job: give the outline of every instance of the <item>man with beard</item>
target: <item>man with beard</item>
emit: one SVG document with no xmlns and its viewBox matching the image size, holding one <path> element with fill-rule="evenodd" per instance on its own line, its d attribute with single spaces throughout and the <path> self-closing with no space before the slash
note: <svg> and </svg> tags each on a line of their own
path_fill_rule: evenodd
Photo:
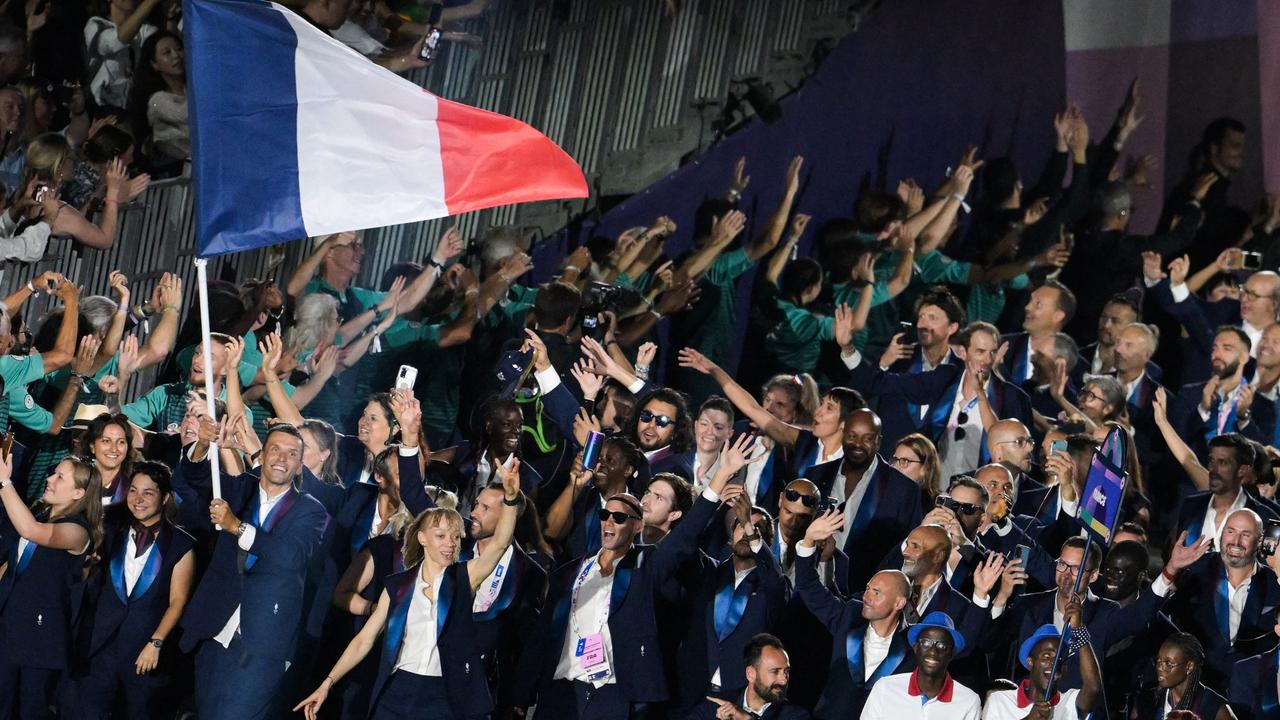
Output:
<svg viewBox="0 0 1280 720">
<path fill-rule="evenodd" d="M 684 607 L 690 620 L 677 656 L 678 694 L 672 705 L 677 718 L 691 712 L 709 718 L 716 704 L 709 697 L 733 701 L 740 696 L 748 681 L 742 659 L 744 650 L 755 636 L 773 627 L 787 601 L 788 589 L 771 547 L 772 519 L 754 513 L 749 499 L 738 485 L 732 485 L 730 556 L 726 561 L 716 561 L 705 554 L 682 570 L 678 577 L 687 595 Z M 742 465 L 743 455 L 752 448 L 750 436 L 742 436 L 732 448 L 721 454 L 721 462 L 731 463 L 735 470 Z"/>
<path fill-rule="evenodd" d="M 1035 451 L 1035 442 L 1025 424 L 1014 418 L 995 422 L 987 429 L 986 448 L 991 461 L 1008 469 L 1012 477 L 1012 499 L 1014 512 L 1039 518 L 1049 511 L 1050 520 L 1054 513 L 1048 507 L 1045 498 L 1050 489 L 1030 476 L 1033 467 L 1032 458 Z"/>
<path fill-rule="evenodd" d="M 989 694 L 982 720 L 1073 720 L 1087 716 L 1100 696 L 1101 684 L 1099 664 L 1089 641 L 1081 643 L 1078 658 L 1079 672 L 1083 679 L 1081 688 L 1055 692 L 1051 698 L 1048 693 L 1051 680 L 1060 680 L 1070 660 L 1065 655 L 1059 663 L 1058 653 L 1062 631 L 1052 625 L 1043 625 L 1019 646 L 1019 660 L 1030 675 L 1018 685 L 1017 690 L 998 690 Z M 1082 618 L 1082 606 L 1078 603 L 1070 603 L 1065 610 L 1065 622 L 1069 624 L 1074 634 L 1087 635 Z"/>
<path fill-rule="evenodd" d="M 600 549 L 600 526 L 599 511 L 607 504 L 607 499 L 616 495 L 629 492 L 629 485 L 635 478 L 643 457 L 633 444 L 624 437 L 614 435 L 603 442 L 595 470 L 581 470 L 574 475 L 547 511 L 544 520 L 544 533 L 550 542 L 563 542 L 564 556 L 570 558 L 591 554 Z"/>
<path fill-rule="evenodd" d="M 835 534 L 836 544 L 849 557 L 849 567 L 845 579 L 836 581 L 849 588 L 863 587 L 881 561 L 923 516 L 922 492 L 919 486 L 878 456 L 881 440 L 880 418 L 870 410 L 862 409 L 854 412 L 846 423 L 842 442 L 843 456 L 837 471 L 814 481 L 822 495 L 833 498 L 846 521 Z"/>
<path fill-rule="evenodd" d="M 1216 544 L 1229 516 L 1237 510 L 1247 508 L 1266 519 L 1276 519 L 1276 515 L 1260 501 L 1250 496 L 1242 485 L 1255 459 L 1255 448 L 1243 437 L 1235 432 L 1215 437 L 1209 441 L 1208 461 L 1206 465 L 1209 482 L 1209 491 L 1187 496 L 1182 502 L 1178 514 L 1177 532 L 1186 532 L 1188 545 L 1205 537 Z"/>
<path fill-rule="evenodd" d="M 985 428 L 1001 418 L 1016 418 L 1027 424 L 1031 421 L 1030 401 L 1025 392 L 992 373 L 1000 335 L 995 325 L 978 321 L 964 329 L 963 342 L 956 346 L 964 364 L 945 364 L 932 371 L 912 374 L 883 372 L 872 362 L 865 362 L 860 353 L 850 345 L 843 350 L 842 357 L 850 372 L 849 385 L 869 398 L 876 397 L 886 414 L 885 442 L 892 448 L 905 435 L 918 431 L 930 438 L 938 449 L 943 478 L 969 471 L 983 463 Z M 917 407 L 925 405 L 931 409 L 921 420 Z"/>
<path fill-rule="evenodd" d="M 1280 586 L 1271 568 L 1258 562 L 1257 551 L 1262 536 L 1263 522 L 1256 512 L 1246 508 L 1231 512 L 1222 530 L 1220 551 L 1208 554 L 1172 579 L 1178 591 L 1169 604 L 1169 616 L 1178 627 L 1197 636 L 1203 642 L 1206 658 L 1203 681 L 1219 692 L 1225 692 L 1233 663 L 1268 649 L 1274 642 L 1275 608 L 1280 605 Z"/>
<path fill-rule="evenodd" d="M 819 583 L 815 563 L 820 549 L 844 518 L 830 511 L 812 522 L 797 549 L 797 594 L 831 638 L 829 669 L 822 668 L 826 681 L 815 709 L 815 715 L 824 720 L 832 720 L 858 717 L 870 691 L 877 681 L 892 674 L 909 670 L 915 659 L 909 652 L 903 612 L 910 600 L 911 581 L 901 571 L 883 570 L 872 577 L 860 599 L 844 599 Z"/>
<path fill-rule="evenodd" d="M 966 648 L 965 637 L 956 630 L 951 618 L 942 613 L 932 613 L 908 631 L 908 638 L 917 659 L 918 667 L 909 673 L 901 673 L 884 678 L 875 684 L 863 710 L 860 720 L 896 720 L 931 719 L 978 720 L 981 707 L 980 698 L 971 689 L 953 680 L 948 671 L 952 659 Z"/>
<path fill-rule="evenodd" d="M 693 483 L 693 469 L 686 456 L 693 447 L 693 426 L 685 397 L 678 391 L 668 388 L 657 388 L 645 394 L 637 404 L 622 433 L 642 451 L 646 464 L 636 469 L 640 472 L 640 480 L 645 481 L 654 474 L 662 472 L 671 472 Z"/>
<path fill-rule="evenodd" d="M 1032 292 L 1024 310 L 1023 332 L 1002 336 L 1001 341 L 1008 344 L 1001 368 L 1003 376 L 1016 385 L 1026 388 L 1034 373 L 1034 355 L 1052 355 L 1055 337 L 1074 316 L 1076 307 L 1075 296 L 1069 288 L 1054 280 L 1048 280 Z"/>
<path fill-rule="evenodd" d="M 805 720 L 810 716 L 804 709 L 787 703 L 787 694 L 791 672 L 789 658 L 780 640 L 772 635 L 762 633 L 754 637 L 744 650 L 744 659 L 748 684 L 742 695 L 740 705 L 728 700 L 708 697 L 715 703 L 715 720 Z"/>
<path fill-rule="evenodd" d="M 953 619 L 965 637 L 981 637 L 989 624 L 990 616 L 984 607 L 975 607 L 974 603 L 947 583 L 945 573 L 946 563 L 952 551 L 952 543 L 943 527 L 936 525 L 923 525 L 912 530 L 903 543 L 901 570 L 911 580 L 911 595 L 903 616 L 910 622 L 936 612 L 944 613 Z M 973 576 L 974 594 L 980 597 L 987 597 L 1002 573 L 1005 563 L 1004 557 L 992 554 L 981 564 Z"/>
<path fill-rule="evenodd" d="M 1210 358 L 1212 373 L 1207 381 L 1184 385 L 1179 391 L 1177 400 L 1170 405 L 1170 420 L 1173 426 L 1203 461 L 1208 440 L 1223 433 L 1238 432 L 1261 442 L 1270 442 L 1272 438 L 1264 436 L 1258 423 L 1252 422 L 1251 407 L 1256 388 L 1249 384 L 1246 374 L 1250 361 L 1251 340 L 1240 328 L 1225 326 L 1220 328 L 1214 338 Z"/>
<path fill-rule="evenodd" d="M 932 288 L 916 301 L 916 321 L 917 343 L 900 343 L 901 338 L 896 335 L 881 358 L 881 365 L 897 373 L 918 373 L 931 371 L 943 364 L 960 362 L 950 348 L 951 338 L 958 333 L 964 321 L 965 313 L 963 305 L 945 286 L 937 286 Z M 921 417 L 928 412 L 922 408 Z M 903 352 L 909 353 L 903 358 Z"/>
</svg>

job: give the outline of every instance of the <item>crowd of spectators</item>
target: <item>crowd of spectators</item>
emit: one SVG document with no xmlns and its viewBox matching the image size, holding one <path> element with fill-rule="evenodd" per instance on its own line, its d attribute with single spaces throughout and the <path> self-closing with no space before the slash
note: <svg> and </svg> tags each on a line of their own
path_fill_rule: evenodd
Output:
<svg viewBox="0 0 1280 720">
<path fill-rule="evenodd" d="M 847 216 L 811 224 L 798 194 L 806 158 L 768 169 L 741 158 L 723 187 L 689 189 L 705 198 L 692 217 L 657 217 L 647 226 L 584 241 L 534 286 L 527 236 L 506 227 L 469 239 L 450 228 L 424 259 L 369 270 L 360 232 L 315 237 L 286 281 L 211 282 L 209 362 L 177 276 L 139 284 L 113 271 L 106 287 L 79 287 L 53 271 L 39 274 L 0 303 L 0 718 L 362 718 L 823 718 L 1279 718 L 1280 478 L 1280 202 L 1270 194 L 1241 209 L 1229 187 L 1251 149 L 1246 125 L 1225 116 L 1208 123 L 1152 234 L 1130 231 L 1134 203 L 1158 203 L 1146 181 L 1162 161 L 1125 152 L 1144 115 L 1135 83 L 1100 140 L 1075 107 L 1043 120 L 1045 164 L 1029 188 L 1014 161 L 970 148 L 944 173 L 850 196 Z M 69 2 L 0 4 L 0 176 L 9 192 L 0 227 L 5 258 L 33 262 L 52 233 L 101 249 L 115 240 L 118 209 L 188 157 L 179 4 L 165 0 L 110 0 L 77 15 Z M 418 68 L 426 8 L 339 0 L 292 2 L 310 20 L 393 72 Z M 1115 536 L 1100 546 L 1076 517 L 1095 452 L 1110 432 L 1126 436 L 1128 477 Z M 45 44 L 58 37 L 84 54 L 72 75 L 33 79 Z M 445 8 L 447 39 L 475 42 L 449 25 L 488 8 L 477 0 Z M 56 309 L 31 323 L 23 308 L 39 293 L 56 298 Z M 756 195 L 751 174 L 783 177 L 780 197 Z M 135 372 L 155 367 L 156 383 L 130 393 Z M 682 224 L 693 229 L 687 250 L 670 242 Z"/>
</svg>

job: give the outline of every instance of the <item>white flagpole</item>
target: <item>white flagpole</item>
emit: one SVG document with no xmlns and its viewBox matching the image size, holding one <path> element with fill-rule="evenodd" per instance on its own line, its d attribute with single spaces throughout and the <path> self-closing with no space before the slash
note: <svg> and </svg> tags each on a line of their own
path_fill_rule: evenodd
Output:
<svg viewBox="0 0 1280 720">
<path fill-rule="evenodd" d="M 197 272 L 197 284 L 201 325 L 201 350 L 203 362 L 206 403 L 206 410 L 210 418 L 217 420 L 215 405 L 213 365 L 211 360 L 210 323 L 207 287 L 207 259 L 197 257 L 194 262 Z M 211 474 L 213 498 L 221 499 L 220 466 L 219 450 L 216 440 L 210 446 L 208 456 Z"/>
</svg>

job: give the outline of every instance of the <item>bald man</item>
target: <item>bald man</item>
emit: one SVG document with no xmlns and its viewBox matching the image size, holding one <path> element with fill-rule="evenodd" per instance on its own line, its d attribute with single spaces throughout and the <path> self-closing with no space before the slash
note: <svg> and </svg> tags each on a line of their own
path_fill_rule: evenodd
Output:
<svg viewBox="0 0 1280 720">
<path fill-rule="evenodd" d="M 1243 508 L 1229 514 L 1222 528 L 1218 552 L 1211 552 L 1178 574 L 1175 581 L 1177 591 L 1168 603 L 1168 615 L 1180 629 L 1195 634 L 1203 643 L 1206 654 L 1206 665 L 1203 682 L 1225 694 L 1232 664 L 1241 659 L 1264 651 L 1274 646 L 1275 607 L 1280 606 L 1280 587 L 1273 569 L 1275 558 L 1269 558 L 1266 565 L 1259 561 L 1257 550 L 1262 536 L 1263 524 L 1261 517 L 1251 509 Z M 1225 579 L 1228 598 L 1228 622 L 1224 624 L 1216 611 Z"/>
<path fill-rule="evenodd" d="M 863 588 L 883 559 L 923 517 L 924 494 L 921 488 L 879 455 L 882 440 L 881 419 L 871 410 L 861 409 L 853 412 L 845 423 L 842 443 L 843 459 L 813 468 L 808 474 L 824 497 L 831 498 L 844 518 L 844 523 L 835 533 L 836 546 L 848 556 L 849 564 L 842 586 L 850 588 Z"/>
<path fill-rule="evenodd" d="M 1045 495 L 1049 490 L 1043 484 L 1031 477 L 1035 447 L 1035 442 L 1027 426 L 1017 419 L 1004 419 L 993 424 L 988 430 L 986 438 L 986 448 L 991 462 L 1003 465 L 1011 472 L 1013 480 L 1012 494 L 1014 513 L 1038 517 L 1043 507 Z"/>
<path fill-rule="evenodd" d="M 874 574 L 867 583 L 861 599 L 843 599 L 818 581 L 816 562 L 822 545 L 830 539 L 843 518 L 838 514 L 830 513 L 811 522 L 797 548 L 797 575 L 796 594 L 831 635 L 831 662 L 815 713 L 817 718 L 858 718 L 874 684 L 881 678 L 914 669 L 915 660 L 906 638 L 906 626 L 902 614 L 910 601 L 911 581 L 902 571 L 886 570 Z"/>
</svg>

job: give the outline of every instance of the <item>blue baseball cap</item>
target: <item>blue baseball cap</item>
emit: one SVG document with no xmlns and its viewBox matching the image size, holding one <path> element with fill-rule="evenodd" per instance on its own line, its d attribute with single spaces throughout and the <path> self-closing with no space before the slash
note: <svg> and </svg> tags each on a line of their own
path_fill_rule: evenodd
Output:
<svg viewBox="0 0 1280 720">
<path fill-rule="evenodd" d="M 914 646 L 920 633 L 924 630 L 931 627 L 944 629 L 951 635 L 954 645 L 954 652 L 958 654 L 963 651 L 966 643 L 961 633 L 957 630 L 951 617 L 940 611 L 934 611 L 925 616 L 920 623 L 913 625 L 908 631 L 908 643 Z"/>
<path fill-rule="evenodd" d="M 521 351 L 518 345 L 516 348 L 508 351 L 502 356 L 495 369 L 496 377 L 501 386 L 499 396 L 504 397 L 514 396 L 519 388 L 522 377 L 532 361 L 533 355 L 531 351 Z"/>
<path fill-rule="evenodd" d="M 1030 669 L 1028 659 L 1039 642 L 1047 638 L 1058 640 L 1061 638 L 1061 632 L 1052 624 L 1044 624 L 1037 628 L 1032 635 L 1023 641 L 1020 646 L 1018 659 L 1024 668 Z"/>
</svg>

